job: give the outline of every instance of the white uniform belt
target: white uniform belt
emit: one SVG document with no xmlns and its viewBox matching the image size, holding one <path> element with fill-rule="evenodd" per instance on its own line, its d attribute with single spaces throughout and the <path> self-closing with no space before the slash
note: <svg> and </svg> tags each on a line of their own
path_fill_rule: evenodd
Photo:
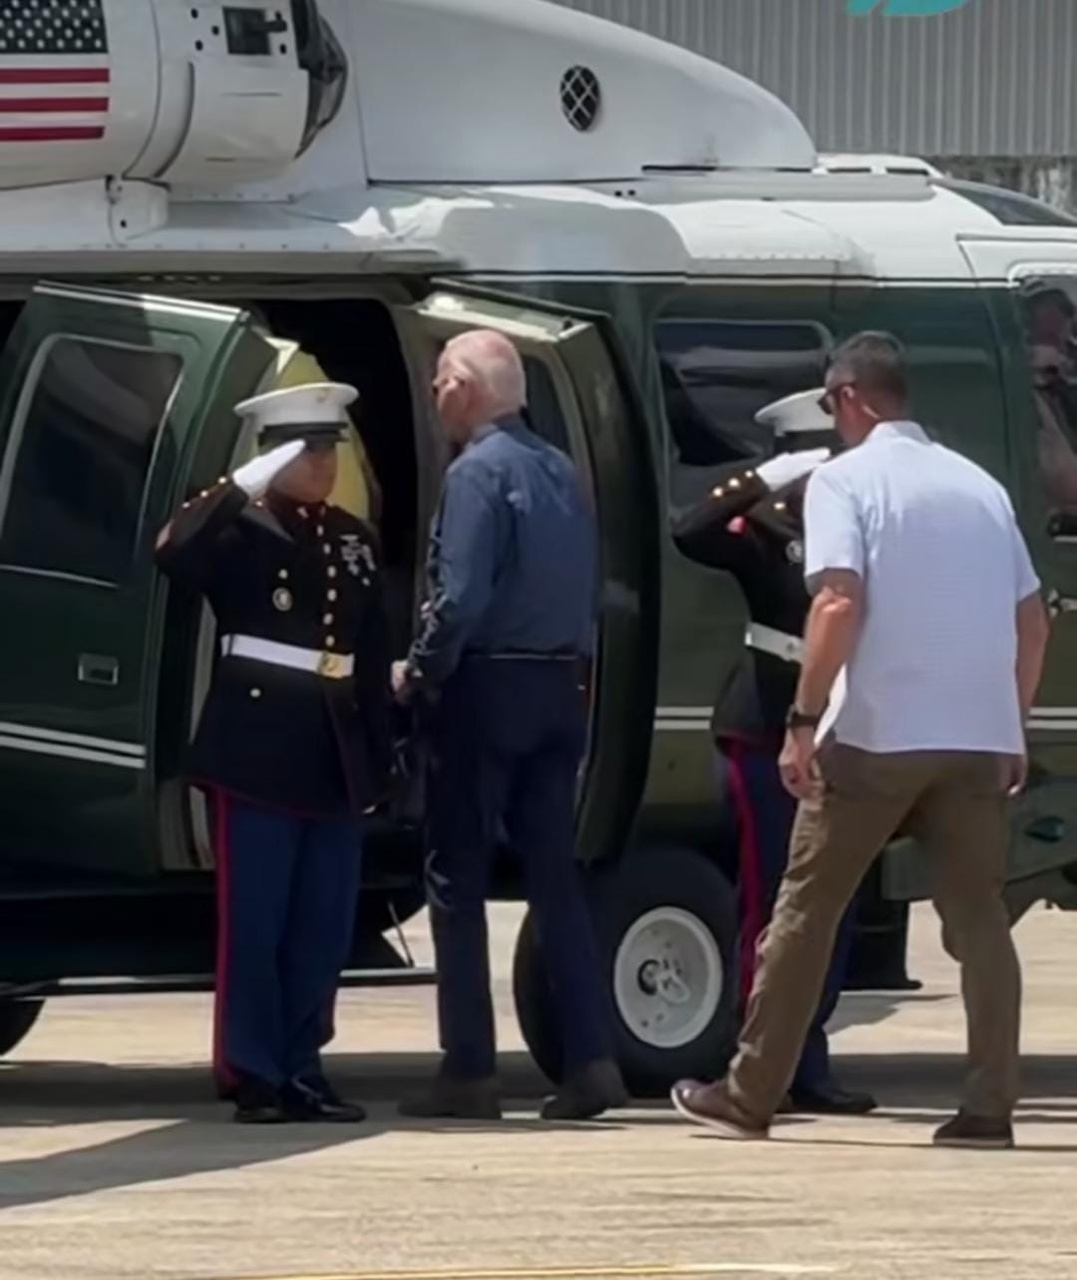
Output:
<svg viewBox="0 0 1077 1280">
<path fill-rule="evenodd" d="M 354 656 L 347 655 L 289 645 L 262 638 L 230 634 L 222 639 L 222 655 L 249 659 L 338 679 L 350 678 L 354 671 Z"/>
<path fill-rule="evenodd" d="M 745 636 L 746 644 L 750 647 L 792 663 L 801 663 L 803 656 L 803 639 L 755 622 L 749 624 Z"/>
</svg>

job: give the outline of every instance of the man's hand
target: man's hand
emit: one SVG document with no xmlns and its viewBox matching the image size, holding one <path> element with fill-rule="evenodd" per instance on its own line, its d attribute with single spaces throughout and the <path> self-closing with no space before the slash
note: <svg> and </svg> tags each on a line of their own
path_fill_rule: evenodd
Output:
<svg viewBox="0 0 1077 1280">
<path fill-rule="evenodd" d="M 406 660 L 400 660 L 393 663 L 391 669 L 391 685 L 394 698 L 399 704 L 403 705 L 409 701 L 412 691 L 411 681 L 408 672 L 408 665 Z"/>
<path fill-rule="evenodd" d="M 778 491 L 810 474 L 830 458 L 830 450 L 825 447 L 803 452 L 782 454 L 757 466 L 756 473 L 771 492 Z"/>
<path fill-rule="evenodd" d="M 304 451 L 305 443 L 301 440 L 294 440 L 284 444 L 242 466 L 235 471 L 232 477 L 233 482 L 246 493 L 250 499 L 256 500 L 264 496 L 274 479 Z"/>
<path fill-rule="evenodd" d="M 1018 797 L 1025 791 L 1028 779 L 1028 761 L 1027 752 L 1019 755 L 1008 755 L 1000 758 L 1002 774 L 1003 789 L 1008 797 Z"/>
<path fill-rule="evenodd" d="M 815 731 L 809 727 L 788 730 L 779 759 L 779 768 L 784 788 L 798 800 L 806 800 L 819 793 L 821 780 L 816 759 Z"/>
</svg>

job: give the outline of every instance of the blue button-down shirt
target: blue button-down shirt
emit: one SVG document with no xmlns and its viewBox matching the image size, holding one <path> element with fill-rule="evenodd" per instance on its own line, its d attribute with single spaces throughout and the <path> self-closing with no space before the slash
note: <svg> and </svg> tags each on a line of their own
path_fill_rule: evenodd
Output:
<svg viewBox="0 0 1077 1280">
<path fill-rule="evenodd" d="M 578 472 L 569 458 L 514 419 L 500 422 L 481 432 L 449 467 L 431 533 L 427 569 L 428 583 L 421 632 L 409 655 L 410 665 L 425 685 L 440 685 L 452 672 L 465 653 L 591 654 L 596 620 L 598 593 L 597 532 Z"/>
</svg>

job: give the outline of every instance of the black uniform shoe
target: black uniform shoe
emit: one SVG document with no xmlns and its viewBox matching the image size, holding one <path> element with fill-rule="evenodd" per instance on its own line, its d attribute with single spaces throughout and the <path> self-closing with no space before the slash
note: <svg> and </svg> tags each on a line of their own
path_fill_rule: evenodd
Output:
<svg viewBox="0 0 1077 1280">
<path fill-rule="evenodd" d="M 585 1120 L 595 1118 L 608 1110 L 626 1105 L 629 1097 L 617 1064 L 611 1059 L 602 1059 L 588 1064 L 569 1078 L 555 1095 L 545 1100 L 540 1111 L 541 1118 L 548 1120 Z"/>
<path fill-rule="evenodd" d="M 248 1078 L 238 1084 L 234 1092 L 235 1109 L 234 1118 L 236 1123 L 256 1125 L 275 1124 L 285 1123 L 288 1118 L 283 1107 L 279 1092 L 266 1082 L 255 1078 Z"/>
<path fill-rule="evenodd" d="M 936 1131 L 933 1140 L 935 1146 L 968 1149 L 993 1150 L 1006 1150 L 1015 1146 L 1012 1122 L 1008 1120 L 974 1116 L 965 1112 L 960 1113 Z"/>
<path fill-rule="evenodd" d="M 495 1077 L 471 1080 L 455 1079 L 439 1074 L 426 1095 L 399 1103 L 398 1112 L 403 1117 L 419 1119 L 453 1119 L 477 1121 L 496 1121 L 502 1119 L 498 1083 Z"/>
<path fill-rule="evenodd" d="M 867 1115 L 877 1108 L 877 1100 L 866 1092 L 847 1091 L 831 1081 L 816 1088 L 795 1090 L 790 1093 L 788 1112 L 783 1106 L 782 1111 L 787 1114 L 844 1115 L 850 1116 Z"/>
<path fill-rule="evenodd" d="M 282 1102 L 288 1119 L 300 1122 L 351 1124 L 360 1123 L 366 1119 L 366 1111 L 360 1104 L 342 1100 L 325 1079 L 311 1080 L 291 1080 L 282 1089 Z"/>
</svg>

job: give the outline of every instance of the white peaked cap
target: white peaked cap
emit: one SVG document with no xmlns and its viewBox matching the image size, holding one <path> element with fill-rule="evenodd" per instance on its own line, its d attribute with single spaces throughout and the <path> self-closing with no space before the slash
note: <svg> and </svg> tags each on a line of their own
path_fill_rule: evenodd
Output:
<svg viewBox="0 0 1077 1280">
<path fill-rule="evenodd" d="M 755 422 L 762 426 L 770 427 L 778 437 L 800 434 L 825 432 L 834 429 L 834 420 L 820 408 L 819 401 L 826 393 L 826 388 L 821 386 L 811 390 L 794 394 L 768 404 L 756 413 Z"/>
<path fill-rule="evenodd" d="M 325 382 L 282 389 L 251 398 L 237 404 L 234 411 L 241 417 L 253 419 L 260 431 L 297 424 L 330 424 L 351 425 L 346 408 L 358 399 L 358 390 L 351 385 Z"/>
</svg>

